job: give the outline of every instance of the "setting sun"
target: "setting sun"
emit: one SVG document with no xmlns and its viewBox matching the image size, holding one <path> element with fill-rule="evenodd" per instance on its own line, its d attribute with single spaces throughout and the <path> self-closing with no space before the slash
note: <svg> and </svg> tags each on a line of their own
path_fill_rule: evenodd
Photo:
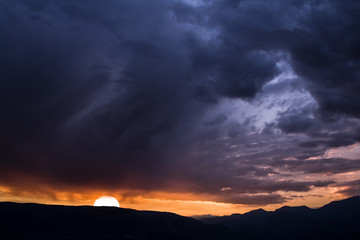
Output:
<svg viewBox="0 0 360 240">
<path fill-rule="evenodd" d="M 95 201 L 94 206 L 100 207 L 104 206 L 109 207 L 120 207 L 119 203 L 117 199 L 111 196 L 103 196 L 99 198 Z"/>
</svg>

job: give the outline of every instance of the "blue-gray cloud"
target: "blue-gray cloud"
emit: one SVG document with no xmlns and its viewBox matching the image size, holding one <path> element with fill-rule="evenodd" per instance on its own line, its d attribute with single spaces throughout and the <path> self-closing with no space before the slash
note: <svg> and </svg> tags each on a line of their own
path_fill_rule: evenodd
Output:
<svg viewBox="0 0 360 240">
<path fill-rule="evenodd" d="M 282 170 L 291 172 L 336 173 L 358 169 L 357 161 L 350 162 L 344 158 L 302 162 L 307 158 L 321 155 L 330 147 L 346 146 L 360 141 L 359 82 L 359 2 L 334 0 L 325 2 L 299 1 L 207 1 L 195 6 L 179 1 L 114 1 L 78 1 L 2 0 L 0 4 L 0 109 L 1 113 L 0 124 L 0 181 L 10 185 L 16 182 L 19 175 L 56 185 L 101 186 L 147 190 L 163 190 L 169 188 L 180 191 L 193 191 L 213 194 L 218 201 L 239 203 L 280 202 L 287 200 L 276 194 L 279 190 L 305 192 L 314 187 L 324 187 L 335 183 L 331 180 L 308 182 L 299 179 L 279 182 L 277 176 L 283 176 Z M 276 112 L 276 118 L 264 121 L 264 129 L 258 129 L 255 115 L 234 117 L 234 112 L 222 112 L 218 108 L 225 101 L 244 101 L 244 112 L 250 112 L 259 105 Z M 284 71 L 279 64 L 284 60 L 297 76 L 285 81 L 267 84 Z M 305 92 L 310 94 L 295 101 L 276 99 L 282 93 L 289 98 Z M 231 185 L 232 192 L 221 193 L 220 189 Z M 237 194 L 262 194 L 260 197 Z M 286 162 L 292 156 L 296 161 Z"/>
</svg>

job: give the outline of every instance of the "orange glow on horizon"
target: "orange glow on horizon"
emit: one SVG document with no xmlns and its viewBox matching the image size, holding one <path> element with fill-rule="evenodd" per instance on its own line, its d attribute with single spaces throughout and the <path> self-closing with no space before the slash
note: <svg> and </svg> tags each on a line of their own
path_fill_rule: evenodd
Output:
<svg viewBox="0 0 360 240">
<path fill-rule="evenodd" d="M 72 205 L 76 206 L 83 205 L 87 205 L 92 206 L 97 198 L 101 196 L 108 195 L 114 196 L 119 202 L 122 208 L 128 208 L 140 210 L 149 210 L 167 212 L 173 212 L 184 216 L 205 215 L 209 214 L 214 215 L 229 215 L 235 213 L 243 213 L 260 208 L 270 211 L 277 209 L 284 205 L 293 206 L 306 205 L 313 208 L 320 207 L 332 201 L 341 199 L 346 197 L 339 193 L 337 188 L 331 188 L 317 189 L 310 192 L 306 193 L 306 197 L 300 197 L 294 198 L 283 204 L 255 205 L 249 205 L 225 203 L 203 200 L 205 196 L 199 194 L 158 192 L 142 193 L 134 192 L 133 196 L 126 192 L 120 192 L 116 194 L 109 192 L 98 191 L 78 192 L 79 193 L 72 192 L 43 190 L 35 192 L 33 191 L 21 191 L 8 187 L 0 186 L 0 201 L 25 202 L 32 202 L 45 204 L 66 205 Z M 281 195 L 288 196 L 295 193 L 287 193 L 285 192 Z"/>
</svg>

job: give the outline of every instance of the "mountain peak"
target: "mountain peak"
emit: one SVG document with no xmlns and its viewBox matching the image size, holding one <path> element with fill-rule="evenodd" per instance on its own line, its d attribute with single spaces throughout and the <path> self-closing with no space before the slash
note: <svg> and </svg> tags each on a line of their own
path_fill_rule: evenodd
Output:
<svg viewBox="0 0 360 240">
<path fill-rule="evenodd" d="M 297 214 L 306 215 L 312 211 L 312 209 L 306 206 L 284 206 L 280 208 L 276 210 L 275 209 L 275 213 L 288 213 Z"/>
<path fill-rule="evenodd" d="M 254 215 L 265 214 L 269 212 L 261 208 L 258 209 L 254 210 L 253 210 L 244 214 L 245 215 Z"/>
</svg>

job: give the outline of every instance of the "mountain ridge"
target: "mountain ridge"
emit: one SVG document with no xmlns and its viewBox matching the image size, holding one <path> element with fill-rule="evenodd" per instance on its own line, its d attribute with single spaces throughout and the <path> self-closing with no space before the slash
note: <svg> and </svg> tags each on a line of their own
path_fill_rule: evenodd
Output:
<svg viewBox="0 0 360 240">
<path fill-rule="evenodd" d="M 227 216 L 212 218 L 204 218 L 199 220 L 209 224 L 220 224 L 239 231 L 247 229 L 270 236 L 269 239 L 348 239 L 358 239 L 360 235 L 360 204 L 360 196 L 355 196 L 350 198 L 332 202 L 316 209 L 312 209 L 305 206 L 300 206 L 294 207 L 284 206 L 273 211 L 256 210 L 243 214 L 234 214 Z"/>
<path fill-rule="evenodd" d="M 213 226 L 191 218 L 178 215 L 174 213 L 167 212 L 145 211 L 139 211 L 132 209 L 109 207 L 75 206 L 48 205 L 29 203 L 22 203 L 0 202 L 0 239 L 5 240 L 59 239 L 125 239 L 173 239 L 178 240 L 187 239 L 191 240 L 212 239 L 214 240 L 221 239 L 225 236 L 228 239 L 237 239 L 239 233 L 226 227 L 221 225 Z"/>
<path fill-rule="evenodd" d="M 222 239 L 229 240 L 235 239 L 250 240 L 277 239 L 275 240 L 295 239 L 320 240 L 324 239 L 355 240 L 360 236 L 360 197 L 356 196 L 346 199 L 332 202 L 317 209 L 312 209 L 305 206 L 292 207 L 284 206 L 274 211 L 266 211 L 262 209 L 253 210 L 244 214 L 233 214 L 229 216 L 204 218 L 199 220 L 189 217 L 181 216 L 171 212 L 141 211 L 126 208 L 108 207 L 78 206 L 48 205 L 32 203 L 22 203 L 0 202 L 0 239 L 5 240 L 62 239 L 66 240 L 95 239 L 127 239 L 150 240 L 154 239 L 195 240 L 207 239 L 212 240 Z"/>
</svg>

